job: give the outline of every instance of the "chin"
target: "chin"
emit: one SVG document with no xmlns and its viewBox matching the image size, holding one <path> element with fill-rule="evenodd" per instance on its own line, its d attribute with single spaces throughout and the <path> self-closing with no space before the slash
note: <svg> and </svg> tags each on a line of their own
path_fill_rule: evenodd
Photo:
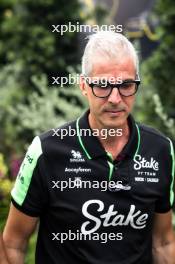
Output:
<svg viewBox="0 0 175 264">
<path fill-rule="evenodd" d="M 111 121 L 108 121 L 104 122 L 103 120 L 102 125 L 104 128 L 111 129 L 111 128 L 114 129 L 120 127 L 121 127 L 125 124 L 126 120 L 125 122 L 123 121 L 118 121 L 120 120 L 114 121 L 115 120 Z"/>
<path fill-rule="evenodd" d="M 101 122 L 105 128 L 114 128 L 114 129 L 119 127 L 123 127 L 126 123 L 127 122 L 127 118 L 126 117 L 124 118 L 115 118 L 107 120 L 102 120 L 102 122 Z"/>
</svg>

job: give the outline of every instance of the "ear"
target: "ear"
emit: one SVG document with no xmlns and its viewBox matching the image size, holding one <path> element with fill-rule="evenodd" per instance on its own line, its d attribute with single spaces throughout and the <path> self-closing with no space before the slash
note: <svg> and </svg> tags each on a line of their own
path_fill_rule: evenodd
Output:
<svg viewBox="0 0 175 264">
<path fill-rule="evenodd" d="M 87 87 L 87 85 L 84 77 L 81 73 L 79 81 L 79 86 L 81 91 L 84 96 L 87 96 L 87 89 L 86 91 Z"/>
</svg>

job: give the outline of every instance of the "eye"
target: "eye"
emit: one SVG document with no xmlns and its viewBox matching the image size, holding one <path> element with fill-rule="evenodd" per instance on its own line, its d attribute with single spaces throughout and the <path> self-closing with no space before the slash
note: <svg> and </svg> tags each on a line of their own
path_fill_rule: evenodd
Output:
<svg viewBox="0 0 175 264">
<path fill-rule="evenodd" d="M 120 87 L 123 89 L 128 89 L 134 86 L 136 84 L 132 82 L 124 82 L 123 85 L 122 83 Z"/>
</svg>

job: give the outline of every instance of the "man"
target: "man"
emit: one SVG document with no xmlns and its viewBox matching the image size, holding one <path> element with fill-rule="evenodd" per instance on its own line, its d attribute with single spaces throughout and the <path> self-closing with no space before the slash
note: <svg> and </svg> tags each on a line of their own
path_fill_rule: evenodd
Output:
<svg viewBox="0 0 175 264">
<path fill-rule="evenodd" d="M 1 233 L 0 236 L 0 264 L 8 264 L 7 258 L 5 252 L 3 243 Z"/>
<path fill-rule="evenodd" d="M 36 263 L 61 264 L 75 264 L 80 263 L 99 264 L 163 264 L 175 264 L 175 242 L 172 225 L 172 209 L 174 198 L 173 188 L 174 162 L 173 146 L 170 140 L 160 133 L 153 129 L 136 123 L 131 115 L 136 93 L 140 82 L 138 75 L 138 60 L 134 47 L 124 36 L 111 32 L 100 32 L 92 35 L 85 49 L 82 61 L 82 74 L 80 82 L 80 89 L 89 102 L 89 110 L 78 119 L 63 126 L 36 137 L 29 148 L 22 165 L 12 192 L 12 203 L 4 232 L 4 241 L 9 259 L 14 264 L 24 263 L 24 257 L 28 240 L 40 219 L 36 252 Z M 69 134 L 62 137 L 66 130 Z"/>
</svg>

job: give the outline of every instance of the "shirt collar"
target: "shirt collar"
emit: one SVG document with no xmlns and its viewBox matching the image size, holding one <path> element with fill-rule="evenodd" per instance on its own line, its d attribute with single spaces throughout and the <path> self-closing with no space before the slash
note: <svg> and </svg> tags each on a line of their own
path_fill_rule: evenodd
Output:
<svg viewBox="0 0 175 264">
<path fill-rule="evenodd" d="M 106 155 L 106 152 L 99 140 L 97 136 L 93 135 L 93 131 L 90 127 L 88 119 L 89 111 L 88 109 L 79 119 L 78 118 L 76 124 L 77 134 L 80 145 L 88 159 L 91 159 Z M 134 158 L 137 153 L 138 153 L 140 144 L 140 134 L 138 125 L 135 122 L 132 116 L 130 114 L 128 117 L 128 122 L 130 131 L 130 135 L 129 139 L 127 143 L 120 154 L 120 155 L 124 157 L 128 156 Z M 87 131 L 85 135 L 85 130 Z"/>
</svg>

